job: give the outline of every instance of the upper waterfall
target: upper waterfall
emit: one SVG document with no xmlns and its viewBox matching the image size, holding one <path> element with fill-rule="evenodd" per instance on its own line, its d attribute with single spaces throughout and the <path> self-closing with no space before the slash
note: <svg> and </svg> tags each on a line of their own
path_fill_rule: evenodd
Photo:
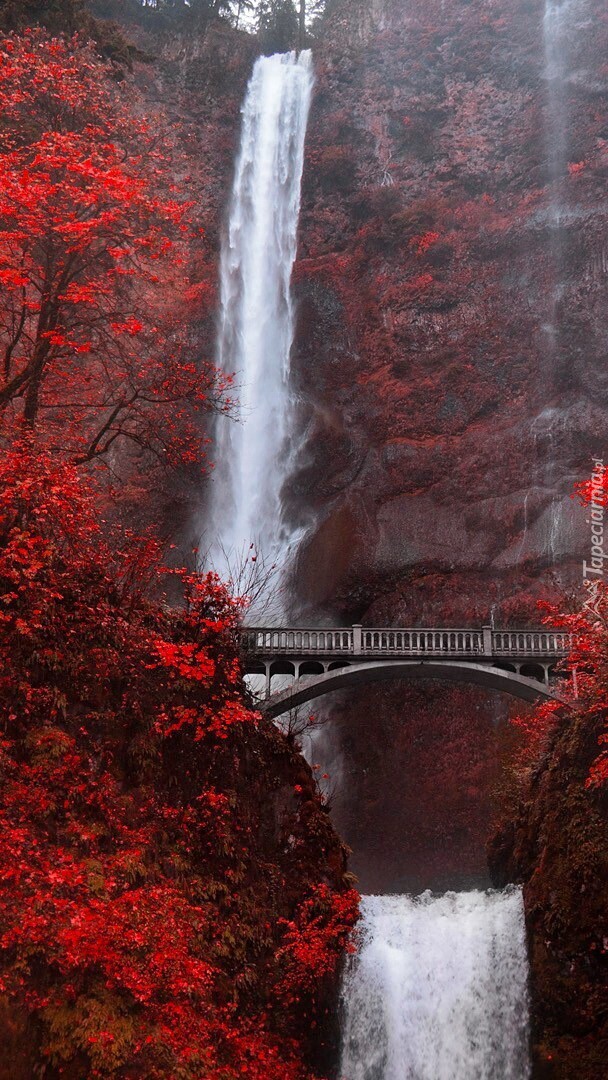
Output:
<svg viewBox="0 0 608 1080">
<path fill-rule="evenodd" d="M 221 303 L 217 365 L 227 374 L 234 374 L 238 413 L 236 419 L 219 419 L 216 446 L 217 465 L 211 498 L 208 528 L 211 565 L 228 579 L 242 566 L 253 543 L 259 562 L 284 566 L 295 538 L 282 512 L 282 489 L 295 453 L 292 419 L 294 401 L 289 378 L 294 319 L 290 283 L 296 250 L 305 136 L 313 83 L 312 54 L 308 51 L 259 58 L 255 65 L 242 110 L 242 128 L 227 226 L 221 253 Z"/>
<path fill-rule="evenodd" d="M 448 893 L 439 897 L 375 896 L 363 898 L 363 941 L 345 976 L 343 991 L 344 1013 L 341 1075 L 351 1080 L 525 1080 L 529 1075 L 528 1037 L 527 962 L 522 896 L 517 888 L 501 892 Z"/>
</svg>

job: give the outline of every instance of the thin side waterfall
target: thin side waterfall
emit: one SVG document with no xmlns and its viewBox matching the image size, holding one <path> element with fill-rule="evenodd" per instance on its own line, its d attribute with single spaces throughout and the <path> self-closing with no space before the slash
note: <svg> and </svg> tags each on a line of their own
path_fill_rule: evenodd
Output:
<svg viewBox="0 0 608 1080">
<path fill-rule="evenodd" d="M 527 963 L 523 907 L 520 889 L 510 888 L 504 891 L 449 893 L 436 898 L 428 892 L 415 899 L 407 896 L 372 896 L 364 898 L 361 948 L 348 967 L 343 984 L 343 1027 L 341 1075 L 346 1080 L 525 1080 L 529 1077 Z"/>
<path fill-rule="evenodd" d="M 544 53 L 544 72 L 547 85 L 547 124 L 546 139 L 549 179 L 552 186 L 550 210 L 554 220 L 558 224 L 563 209 L 564 183 L 568 153 L 568 103 L 567 98 L 568 54 L 567 33 L 576 0 L 546 0 L 543 23 Z"/>
<path fill-rule="evenodd" d="M 293 339 L 294 318 L 290 284 L 296 249 L 305 137 L 313 83 L 312 54 L 307 51 L 259 58 L 255 65 L 242 110 L 242 129 L 227 226 L 221 253 L 221 302 L 217 365 L 227 374 L 234 374 L 239 417 L 218 420 L 215 473 L 207 527 L 211 544 L 210 563 L 222 576 L 234 579 L 254 544 L 259 565 L 285 567 L 298 535 L 284 518 L 282 492 L 298 449 L 294 442 L 294 401 L 290 381 L 290 356 Z"/>
<path fill-rule="evenodd" d="M 552 393 L 560 363 L 560 320 L 559 309 L 564 287 L 565 273 L 562 226 L 567 223 L 570 210 L 569 201 L 568 166 L 570 135 L 570 120 L 568 102 L 568 80 L 570 72 L 570 36 L 582 0 L 545 0 L 543 24 L 544 56 L 544 73 L 547 89 L 546 126 L 545 135 L 549 189 L 550 256 L 553 268 L 553 281 L 550 285 L 545 333 L 546 371 L 545 384 Z M 562 501 L 554 494 L 551 499 L 546 545 L 546 553 L 550 563 L 554 565 L 559 550 L 562 525 Z M 547 455 L 541 471 L 540 482 L 550 487 L 558 482 L 559 468 L 550 431 Z"/>
</svg>

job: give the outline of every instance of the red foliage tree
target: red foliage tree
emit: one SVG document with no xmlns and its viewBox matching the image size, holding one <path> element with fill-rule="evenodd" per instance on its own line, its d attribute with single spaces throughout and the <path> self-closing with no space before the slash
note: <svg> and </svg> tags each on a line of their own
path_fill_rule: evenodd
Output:
<svg viewBox="0 0 608 1080">
<path fill-rule="evenodd" d="M 111 71 L 77 38 L 67 42 L 34 30 L 23 37 L 6 37 L 0 50 L 0 346 L 2 353 L 0 380 L 0 416 L 5 440 L 14 432 L 16 419 L 43 437 L 45 443 L 81 462 L 102 458 L 122 442 L 164 463 L 200 460 L 201 441 L 195 413 L 218 403 L 221 392 L 214 367 L 189 357 L 182 325 L 180 299 L 188 295 L 184 242 L 191 234 L 190 205 L 181 199 L 171 179 L 185 168 L 160 116 L 145 118 L 133 90 L 112 80 Z"/>
<path fill-rule="evenodd" d="M 608 585 L 603 577 L 604 570 L 595 568 L 589 573 L 584 582 L 585 596 L 580 608 L 573 613 L 562 613 L 552 605 L 542 604 L 548 623 L 572 633 L 573 646 L 566 661 L 561 666 L 561 673 L 569 679 L 564 688 L 572 697 L 572 704 L 566 708 L 557 701 L 541 702 L 529 715 L 515 719 L 516 724 L 525 732 L 526 739 L 522 760 L 535 768 L 539 757 L 544 752 L 548 736 L 553 735 L 563 720 L 574 713 L 577 727 L 587 734 L 588 771 L 585 782 L 585 788 L 606 790 L 608 783 L 608 624 Z M 584 506 L 589 506 L 601 523 L 608 503 L 608 470 L 598 464 L 591 480 L 576 484 L 575 494 Z M 594 560 L 602 567 L 602 559 Z"/>
<path fill-rule="evenodd" d="M 105 459 L 116 470 L 116 448 L 130 446 L 146 460 L 180 465 L 201 462 L 199 412 L 224 402 L 214 369 L 189 357 L 179 305 L 204 302 L 208 286 L 186 278 L 191 209 L 169 182 L 184 166 L 160 119 L 146 120 L 131 90 L 112 81 L 111 72 L 86 45 L 31 32 L 0 45 L 0 440 L 0 1033 L 27 1032 L 10 1051 L 10 1079 L 35 1074 L 230 1080 L 239 1076 L 293 1080 L 309 1075 L 302 1053 L 356 918 L 357 897 L 343 877 L 344 855 L 316 793 L 312 774 L 272 724 L 264 724 L 245 694 L 235 632 L 241 612 L 216 579 L 173 570 L 183 602 L 174 610 L 158 600 L 170 572 L 159 569 L 159 545 L 104 522 L 91 475 L 77 466 Z"/>
<path fill-rule="evenodd" d="M 306 1075 L 296 1034 L 315 1017 L 321 988 L 335 971 L 356 915 L 356 893 L 334 890 L 313 875 L 331 847 L 329 821 L 311 801 L 312 777 L 281 825 L 294 843 L 276 839 L 277 820 L 264 847 L 261 813 L 269 794 L 251 790 L 269 783 L 267 753 L 285 757 L 287 746 L 272 724 L 264 725 L 245 701 L 234 631 L 240 613 L 215 578 L 182 575 L 187 604 L 178 611 L 146 600 L 146 590 L 160 588 L 156 547 L 120 533 L 106 540 L 83 474 L 23 444 L 0 461 L 0 988 L 10 1010 L 36 1026 L 36 1067 L 46 1060 L 53 1074 L 193 1078 L 243 1076 L 289 1080 Z"/>
</svg>

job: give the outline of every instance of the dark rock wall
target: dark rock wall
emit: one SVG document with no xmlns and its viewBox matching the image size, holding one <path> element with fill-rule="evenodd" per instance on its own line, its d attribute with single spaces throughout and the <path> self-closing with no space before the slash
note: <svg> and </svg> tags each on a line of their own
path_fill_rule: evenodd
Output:
<svg viewBox="0 0 608 1080">
<path fill-rule="evenodd" d="M 597 742 L 606 722 L 603 714 L 567 713 L 558 725 L 529 784 L 519 809 L 494 837 L 490 857 L 493 879 L 498 886 L 512 880 L 523 881 L 528 928 L 533 1016 L 534 1075 L 543 1080 L 594 1080 L 605 1075 L 608 1056 L 608 987 L 606 895 L 608 872 L 607 800 L 605 790 L 589 791 L 584 787 L 589 767 L 597 755 Z"/>
<path fill-rule="evenodd" d="M 577 588 L 587 543 L 585 515 L 571 496 L 574 483 L 589 476 L 592 455 L 602 454 L 608 403 L 606 309 L 608 278 L 607 8 L 600 0 L 575 0 L 564 6 L 559 80 L 547 71 L 547 32 L 541 0 L 356 3 L 339 4 L 315 53 L 317 84 L 309 131 L 296 285 L 299 302 L 296 360 L 308 441 L 291 497 L 317 521 L 300 555 L 295 583 L 298 616 L 372 625 L 529 624 L 539 621 L 536 601 Z M 339 707 L 329 705 L 338 820 L 352 848 L 363 888 L 392 888 L 399 880 L 444 887 L 446 880 L 484 880 L 493 762 L 500 753 L 507 702 L 478 692 L 403 685 L 344 696 Z M 454 747 L 446 716 L 464 730 L 455 757 L 465 774 L 474 773 L 481 745 L 486 749 L 485 777 L 479 785 L 462 784 L 462 829 L 454 829 L 453 804 L 429 772 L 420 740 L 433 743 L 438 772 L 447 772 Z M 386 771 L 416 778 L 420 798 L 386 794 Z M 391 762 L 376 752 L 390 740 Z M 466 809 L 466 790 L 480 789 Z"/>
<path fill-rule="evenodd" d="M 345 618 L 459 620 L 487 617 L 492 602 L 502 617 L 524 618 L 547 587 L 548 570 L 567 583 L 579 578 L 582 516 L 569 499 L 574 481 L 588 476 L 591 455 L 602 449 L 607 404 L 605 307 L 608 218 L 605 193 L 608 159 L 606 120 L 608 13 L 600 0 L 570 3 L 564 114 L 570 136 L 564 178 L 550 176 L 551 100 L 545 65 L 542 3 L 443 2 L 360 5 L 344 4 L 316 57 L 318 81 L 308 143 L 298 282 L 300 301 L 298 365 L 313 434 L 297 490 L 318 512 L 319 524 L 300 560 L 301 602 Z M 552 215 L 555 198 L 564 204 L 559 224 Z"/>
<path fill-rule="evenodd" d="M 608 10 L 602 0 L 575 0 L 563 6 L 559 80 L 549 78 L 544 4 L 536 0 L 405 3 L 342 3 L 316 55 L 317 87 L 310 127 L 297 281 L 299 304 L 297 359 L 309 443 L 294 492 L 317 515 L 296 575 L 300 616 L 376 625 L 519 623 L 537 622 L 536 600 L 576 592 L 588 544 L 585 514 L 571 498 L 573 484 L 589 476 L 592 456 L 606 455 L 608 250 Z M 509 770 L 516 737 L 505 722 L 510 704 L 488 694 L 427 684 L 374 688 L 327 705 L 326 752 L 335 776 L 334 810 L 365 891 L 458 887 L 486 882 L 485 847 L 496 811 L 512 808 Z M 606 1060 L 598 1019 L 597 953 L 588 948 L 606 914 L 600 891 L 601 836 L 566 800 L 567 768 L 584 769 L 564 737 L 563 752 L 540 781 L 516 834 L 516 855 L 495 880 L 528 880 L 525 894 L 531 943 L 535 1028 L 535 1075 L 571 1080 L 603 1075 Z"/>
</svg>

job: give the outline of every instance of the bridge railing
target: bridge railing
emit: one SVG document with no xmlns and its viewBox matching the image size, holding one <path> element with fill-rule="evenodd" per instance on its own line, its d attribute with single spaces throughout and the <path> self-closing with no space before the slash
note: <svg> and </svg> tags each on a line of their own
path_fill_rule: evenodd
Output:
<svg viewBox="0 0 608 1080">
<path fill-rule="evenodd" d="M 571 645 L 571 635 L 565 632 L 546 630 L 520 630 L 496 631 L 487 626 L 480 629 L 462 628 L 366 628 L 357 625 L 350 627 L 320 629 L 316 628 L 244 628 L 241 632 L 241 646 L 249 655 L 274 656 L 285 654 L 336 656 L 420 656 L 527 657 L 559 658 L 566 655 Z"/>
<path fill-rule="evenodd" d="M 501 656 L 541 655 L 559 657 L 567 654 L 572 644 L 572 636 L 568 633 L 564 632 L 525 630 L 515 630 L 511 631 L 492 631 L 492 655 Z"/>
<path fill-rule="evenodd" d="M 241 632 L 241 645 L 247 652 L 271 655 L 286 653 L 353 654 L 353 628 L 310 629 L 244 628 Z"/>
<path fill-rule="evenodd" d="M 361 652 L 388 655 L 445 655 L 450 653 L 459 654 L 484 654 L 484 638 L 482 630 L 460 629 L 449 630 L 421 629 L 366 629 L 361 630 Z"/>
</svg>

